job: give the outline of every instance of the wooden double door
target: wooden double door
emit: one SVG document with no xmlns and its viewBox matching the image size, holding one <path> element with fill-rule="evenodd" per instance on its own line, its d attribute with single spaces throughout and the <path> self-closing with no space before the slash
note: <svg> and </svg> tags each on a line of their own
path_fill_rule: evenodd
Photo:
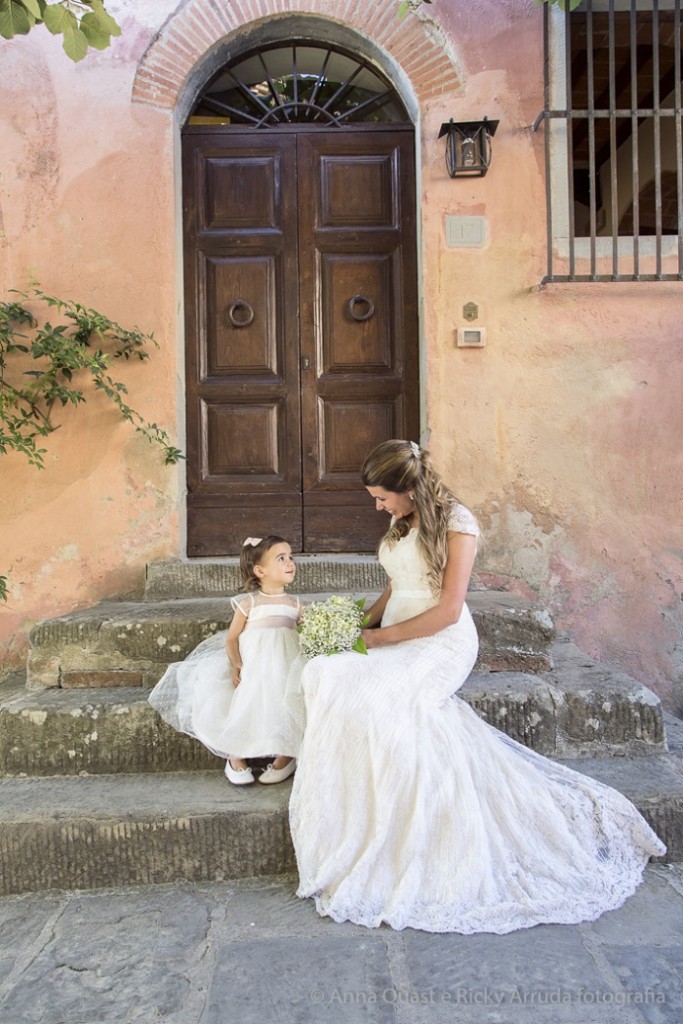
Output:
<svg viewBox="0 0 683 1024">
<path fill-rule="evenodd" d="M 377 127 L 305 131 L 298 125 L 273 130 L 186 128 L 183 134 L 183 176 L 187 378 L 187 523 L 189 556 L 236 554 L 246 535 L 283 534 L 297 552 L 372 551 L 386 525 L 358 480 L 363 457 L 378 443 L 390 437 L 418 438 L 419 410 L 415 216 L 414 139 L 412 130 Z"/>
</svg>

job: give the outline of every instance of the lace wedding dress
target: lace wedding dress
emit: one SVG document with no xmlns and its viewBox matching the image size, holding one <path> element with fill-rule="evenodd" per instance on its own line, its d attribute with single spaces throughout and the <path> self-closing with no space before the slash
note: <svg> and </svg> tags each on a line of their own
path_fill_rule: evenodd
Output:
<svg viewBox="0 0 683 1024">
<path fill-rule="evenodd" d="M 482 721 L 455 693 L 474 666 L 478 646 L 475 626 L 466 606 L 458 623 L 432 636 L 374 649 L 365 657 L 352 652 L 312 659 L 300 673 L 298 684 L 306 719 L 290 806 L 290 824 L 300 874 L 299 897 L 314 897 L 319 914 L 372 927 L 385 923 L 396 929 L 410 927 L 435 932 L 508 932 L 545 922 L 568 923 L 590 920 L 622 904 L 638 885 L 647 859 L 666 850 L 634 806 L 618 792 L 536 754 Z M 390 548 L 383 544 L 379 555 L 393 588 L 382 621 L 386 625 L 409 618 L 435 604 L 426 582 L 426 570 L 414 530 Z M 478 533 L 469 511 L 457 506 L 450 526 L 455 532 Z"/>
</svg>

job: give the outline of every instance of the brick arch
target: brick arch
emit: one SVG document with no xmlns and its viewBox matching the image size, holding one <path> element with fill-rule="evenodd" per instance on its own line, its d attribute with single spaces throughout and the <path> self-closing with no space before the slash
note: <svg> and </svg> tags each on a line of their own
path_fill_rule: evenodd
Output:
<svg viewBox="0 0 683 1024">
<path fill-rule="evenodd" d="M 219 6 L 215 0 L 191 0 L 167 22 L 141 59 L 133 84 L 132 98 L 134 102 L 171 110 L 176 108 L 185 84 L 200 60 L 224 39 L 250 23 L 288 14 L 308 14 L 331 19 L 347 28 L 354 29 L 388 53 L 398 64 L 409 81 L 419 103 L 458 87 L 460 78 L 446 39 L 434 23 L 413 15 L 398 21 L 396 0 L 376 0 L 370 13 L 360 0 L 244 0 Z"/>
</svg>

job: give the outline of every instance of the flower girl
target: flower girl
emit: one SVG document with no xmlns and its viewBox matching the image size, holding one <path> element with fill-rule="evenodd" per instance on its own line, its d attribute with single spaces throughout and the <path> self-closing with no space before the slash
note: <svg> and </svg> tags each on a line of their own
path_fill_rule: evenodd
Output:
<svg viewBox="0 0 683 1024">
<path fill-rule="evenodd" d="M 289 543 L 277 535 L 264 538 L 247 538 L 242 547 L 240 565 L 244 595 L 230 599 L 235 614 L 229 629 L 218 633 L 199 644 L 183 662 L 171 664 L 150 695 L 149 702 L 170 726 L 199 740 L 216 755 L 227 758 L 225 773 L 231 783 L 239 786 L 256 781 L 247 759 L 278 754 L 259 777 L 259 783 L 279 783 L 294 773 L 299 739 L 283 702 L 288 669 L 300 651 L 296 628 L 302 608 L 299 599 L 285 594 L 285 587 L 293 581 L 296 573 Z"/>
</svg>

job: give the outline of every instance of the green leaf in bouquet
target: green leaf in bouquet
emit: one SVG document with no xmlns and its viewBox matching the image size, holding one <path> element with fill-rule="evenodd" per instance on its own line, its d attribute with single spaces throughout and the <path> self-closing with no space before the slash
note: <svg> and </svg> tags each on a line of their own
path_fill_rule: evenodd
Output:
<svg viewBox="0 0 683 1024">
<path fill-rule="evenodd" d="M 362 637 L 359 637 L 355 644 L 353 645 L 352 649 L 358 653 L 366 655 L 368 654 L 368 650 L 365 642 Z"/>
</svg>

